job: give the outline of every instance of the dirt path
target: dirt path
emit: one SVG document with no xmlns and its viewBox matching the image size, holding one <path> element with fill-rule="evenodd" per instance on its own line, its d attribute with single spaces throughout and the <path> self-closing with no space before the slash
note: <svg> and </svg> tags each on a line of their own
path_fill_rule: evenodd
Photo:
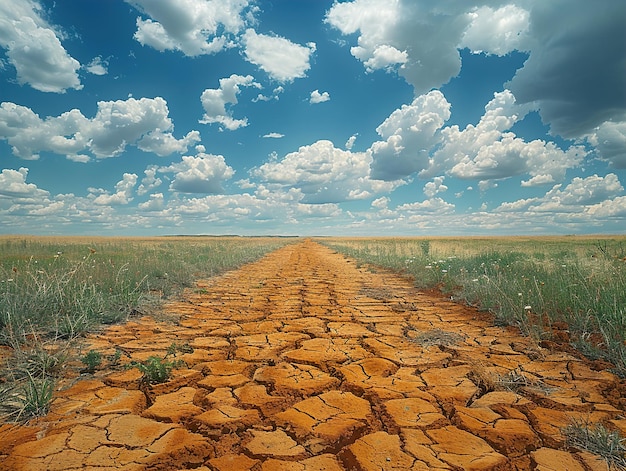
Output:
<svg viewBox="0 0 626 471">
<path fill-rule="evenodd" d="M 556 470 L 606 470 L 606 464 L 590 454 L 566 450 L 560 429 L 573 418 L 609 424 L 625 432 L 624 403 L 616 377 L 566 353 L 543 350 L 511 330 L 492 326 L 484 315 L 444 299 L 417 292 L 405 278 L 386 273 L 372 274 L 327 248 L 307 240 L 272 253 L 260 261 L 202 284 L 186 297 L 188 301 L 168 305 L 169 312 L 180 319 L 178 323 L 158 322 L 148 317 L 114 327 L 88 340 L 88 346 L 110 356 L 117 346 L 138 362 L 154 354 L 163 357 L 174 342 L 181 347 L 177 355 L 188 367 L 174 370 L 173 380 L 149 388 L 141 386 L 139 369 L 106 369 L 86 376 L 56 394 L 50 414 L 26 426 L 0 426 L 0 469 L 7 470 L 259 470 L 496 470 L 519 469 Z"/>
</svg>

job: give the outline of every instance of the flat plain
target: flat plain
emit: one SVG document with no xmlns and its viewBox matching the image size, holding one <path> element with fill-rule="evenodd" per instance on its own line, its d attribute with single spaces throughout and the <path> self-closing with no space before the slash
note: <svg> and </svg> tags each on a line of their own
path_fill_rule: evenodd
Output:
<svg viewBox="0 0 626 471">
<path fill-rule="evenodd" d="M 89 371 L 78 361 L 67 361 L 46 414 L 23 423 L 0 424 L 0 469 L 11 470 L 252 470 L 607 470 L 607 461 L 572 440 L 571 430 L 597 427 L 626 436 L 626 381 L 615 374 L 605 360 L 591 360 L 565 345 L 523 334 L 517 326 L 495 325 L 493 314 L 455 301 L 437 291 L 416 289 L 414 278 L 385 269 L 374 270 L 312 239 L 293 240 L 256 261 L 210 278 L 197 280 L 179 298 L 166 300 L 157 315 L 135 314 L 128 321 L 104 327 L 80 337 L 80 352 L 95 352 L 106 360 Z M 149 375 L 161 367 L 167 374 L 162 382 Z M 610 465 L 620 470 L 618 451 Z M 432 238 L 427 251 L 434 251 L 436 242 Z"/>
</svg>

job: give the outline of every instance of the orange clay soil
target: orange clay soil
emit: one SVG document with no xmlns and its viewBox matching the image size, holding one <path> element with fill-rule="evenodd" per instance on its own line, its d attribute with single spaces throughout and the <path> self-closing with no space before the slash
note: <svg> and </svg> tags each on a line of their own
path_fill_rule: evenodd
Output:
<svg viewBox="0 0 626 471">
<path fill-rule="evenodd" d="M 179 320 L 164 323 L 147 316 L 88 337 L 83 351 L 94 349 L 108 356 L 118 348 L 126 353 L 121 362 L 142 361 L 153 355 L 163 357 L 171 344 L 191 346 L 175 357 L 185 362 L 167 383 L 146 386 L 138 369 L 106 368 L 78 377 L 78 363 L 55 394 L 50 413 L 25 425 L 0 425 L 0 469 L 5 470 L 279 470 L 568 470 L 606 470 L 606 464 L 595 455 L 566 448 L 561 429 L 573 419 L 606 425 L 626 435 L 624 381 L 571 353 L 542 348 L 512 329 L 495 327 L 486 315 L 438 296 L 417 291 L 406 278 L 386 272 L 371 273 L 328 248 L 308 240 L 276 250 L 258 262 L 200 284 L 186 295 L 185 301 L 167 304 L 166 311 Z"/>
</svg>

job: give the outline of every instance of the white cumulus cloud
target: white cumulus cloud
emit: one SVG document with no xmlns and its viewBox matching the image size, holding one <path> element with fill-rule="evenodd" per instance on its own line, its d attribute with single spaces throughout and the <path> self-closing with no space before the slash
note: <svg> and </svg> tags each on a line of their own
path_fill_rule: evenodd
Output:
<svg viewBox="0 0 626 471">
<path fill-rule="evenodd" d="M 264 71 L 273 79 L 279 82 L 290 82 L 297 78 L 305 77 L 310 67 L 310 59 L 316 48 L 315 43 L 309 43 L 305 46 L 294 43 L 283 37 L 256 33 L 253 29 L 247 29 L 242 36 L 242 42 L 245 47 L 244 51 L 246 60 Z"/>
<path fill-rule="evenodd" d="M 587 152 L 580 146 L 573 146 L 564 151 L 551 142 L 541 140 L 525 141 L 508 130 L 528 113 L 529 107 L 517 104 L 514 96 L 509 90 L 494 94 L 494 98 L 486 105 L 484 114 L 477 125 L 470 124 L 463 130 L 455 125 L 441 129 L 441 145 L 433 154 L 430 167 L 421 174 L 425 176 L 446 173 L 457 178 L 481 180 L 483 188 L 488 181 L 507 178 L 517 175 L 529 174 L 530 178 L 522 183 L 523 186 L 533 186 L 558 182 L 564 178 L 566 170 L 579 166 Z"/>
<path fill-rule="evenodd" d="M 330 96 L 328 92 L 324 92 L 320 93 L 318 89 L 316 89 L 310 93 L 310 98 L 309 102 L 312 104 L 322 103 L 330 100 Z"/>
<path fill-rule="evenodd" d="M 123 179 L 116 184 L 114 194 L 101 189 L 90 189 L 93 196 L 95 196 L 93 200 L 94 204 L 103 206 L 116 205 L 128 205 L 133 199 L 133 191 L 139 177 L 135 174 L 125 173 L 123 175 Z M 97 196 L 94 194 L 98 193 Z"/>
<path fill-rule="evenodd" d="M 103 60 L 101 56 L 97 56 L 84 67 L 89 73 L 100 76 L 106 75 L 108 72 L 108 60 L 104 59 Z"/>
<path fill-rule="evenodd" d="M 255 9 L 249 0 L 125 0 L 150 18 L 137 17 L 137 30 L 134 36 L 137 41 L 160 51 L 177 50 L 188 56 L 194 56 L 217 53 L 227 48 L 234 47 L 235 35 L 244 29 L 246 25 L 252 22 Z"/>
<path fill-rule="evenodd" d="M 199 153 L 195 156 L 183 156 L 180 162 L 159 169 L 160 172 L 167 173 L 174 173 L 174 178 L 170 185 L 170 190 L 182 193 L 194 193 L 215 194 L 223 192 L 222 183 L 231 178 L 235 173 L 233 169 L 227 165 L 223 156 L 203 153 Z"/>
<path fill-rule="evenodd" d="M 612 167 L 619 169 L 626 169 L 626 121 L 616 122 L 607 121 L 596 128 L 592 134 L 588 136 L 588 140 L 594 145 L 603 160 L 608 161 Z"/>
<path fill-rule="evenodd" d="M 450 118 L 450 104 L 441 92 L 436 90 L 418 97 L 409 105 L 404 105 L 392 113 L 375 131 L 385 140 L 374 142 L 368 151 L 372 157 L 372 177 L 384 180 L 394 180 L 404 178 L 429 166 L 429 154 L 432 148 L 441 141 L 441 129 L 446 120 Z"/>
<path fill-rule="evenodd" d="M 475 53 L 485 52 L 502 56 L 514 50 L 526 51 L 529 46 L 529 35 L 530 13 L 526 10 L 510 3 L 496 10 L 488 6 L 479 7 L 468 13 L 472 21 L 463 34 L 460 46 L 467 47 Z"/>
<path fill-rule="evenodd" d="M 123 153 L 128 145 L 135 145 L 142 150 L 164 156 L 175 152 L 184 153 L 187 147 L 201 140 L 198 131 L 192 131 L 180 140 L 172 136 L 173 127 L 166 101 L 159 96 L 153 99 L 147 98 L 98 102 L 98 110 L 94 118 L 89 119 L 76 109 L 63 113 L 59 116 L 42 119 L 29 108 L 9 102 L 0 103 L 0 139 L 5 139 L 12 147 L 13 154 L 27 160 L 39 159 L 39 152 L 45 151 L 68 156 L 71 160 L 85 161 L 84 152 L 90 152 L 98 158 L 112 157 Z"/>
<path fill-rule="evenodd" d="M 343 201 L 367 198 L 377 194 L 391 191 L 402 183 L 398 182 L 384 182 L 370 179 L 370 165 L 371 159 L 367 153 L 355 153 L 337 148 L 330 141 L 320 140 L 309 146 L 302 146 L 295 152 L 289 153 L 282 159 L 273 159 L 257 168 L 252 170 L 252 176 L 259 178 L 261 183 L 273 188 L 296 188 L 304 194 L 304 203 L 335 203 Z"/>
<path fill-rule="evenodd" d="M 433 198 L 436 194 L 445 192 L 449 188 L 443 184 L 445 177 L 443 176 L 439 176 L 432 179 L 434 180 L 426 183 L 423 190 L 425 195 L 429 198 Z"/>
<path fill-rule="evenodd" d="M 80 63 L 68 54 L 62 45 L 57 31 L 41 17 L 42 8 L 39 2 L 32 0 L 21 0 L 17 1 L 3 0 L 0 4 L 0 47 L 5 48 L 9 62 L 15 67 L 17 74 L 17 79 L 20 84 L 28 84 L 35 89 L 44 92 L 64 93 L 68 89 L 79 89 L 83 87 L 77 72 L 80 68 Z"/>
<path fill-rule="evenodd" d="M 205 89 L 201 96 L 201 102 L 205 112 L 203 117 L 200 123 L 206 124 L 217 123 L 231 131 L 248 125 L 247 118 L 239 119 L 235 119 L 226 107 L 229 104 L 238 104 L 237 96 L 240 92 L 242 87 L 250 87 L 261 88 L 260 84 L 256 83 L 251 75 L 241 76 L 233 73 L 230 77 L 219 79 L 220 87 L 217 89 Z"/>
<path fill-rule="evenodd" d="M 35 184 L 25 182 L 28 174 L 29 169 L 22 166 L 19 170 L 9 169 L 3 169 L 0 175 L 0 200 L 4 197 L 13 198 L 29 198 L 46 196 L 50 193 L 44 190 L 40 190 Z"/>
</svg>

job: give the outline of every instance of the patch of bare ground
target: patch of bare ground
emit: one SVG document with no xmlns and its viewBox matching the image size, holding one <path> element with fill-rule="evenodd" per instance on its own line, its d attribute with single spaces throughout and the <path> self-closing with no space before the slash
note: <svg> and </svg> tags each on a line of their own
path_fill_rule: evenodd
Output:
<svg viewBox="0 0 626 471">
<path fill-rule="evenodd" d="M 308 240 L 283 248 L 250 265 L 208 281 L 187 292 L 185 301 L 169 303 L 166 310 L 176 322 L 163 322 L 147 317 L 112 327 L 87 339 L 83 351 L 96 350 L 106 357 L 124 351 L 118 367 L 99 368 L 92 374 L 68 376 L 55 394 L 49 414 L 24 425 L 0 424 L 0 470 L 254 470 L 362 470 L 607 470 L 606 461 L 574 446 L 563 433 L 571 423 L 602 424 L 605 430 L 626 432 L 623 395 L 625 383 L 608 371 L 599 371 L 577 355 L 540 348 L 514 330 L 494 326 L 484 315 L 436 295 L 415 290 L 409 280 L 387 272 L 371 273 L 325 247 Z M 137 368 L 123 369 L 124 363 L 143 362 L 156 357 L 177 363 L 168 382 L 152 384 Z"/>
</svg>

